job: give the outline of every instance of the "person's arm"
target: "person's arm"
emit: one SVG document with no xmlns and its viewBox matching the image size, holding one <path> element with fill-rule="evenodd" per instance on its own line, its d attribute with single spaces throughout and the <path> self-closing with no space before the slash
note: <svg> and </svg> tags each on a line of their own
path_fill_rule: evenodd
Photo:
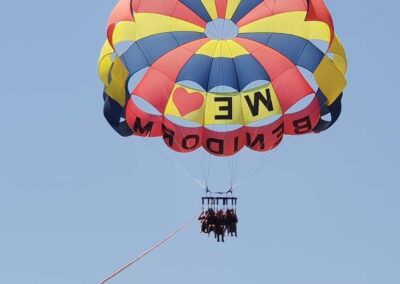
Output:
<svg viewBox="0 0 400 284">
<path fill-rule="evenodd" d="M 198 220 L 202 220 L 204 215 L 204 212 L 202 212 L 198 218 Z"/>
</svg>

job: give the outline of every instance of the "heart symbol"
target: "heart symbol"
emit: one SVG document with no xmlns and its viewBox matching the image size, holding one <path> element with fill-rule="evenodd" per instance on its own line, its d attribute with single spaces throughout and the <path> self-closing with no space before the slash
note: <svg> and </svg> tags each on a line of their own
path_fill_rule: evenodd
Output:
<svg viewBox="0 0 400 284">
<path fill-rule="evenodd" d="M 203 105 L 204 101 L 204 98 L 202 94 L 198 92 L 189 93 L 186 89 L 182 88 L 177 88 L 174 92 L 173 96 L 173 100 L 181 116 L 185 116 L 188 114 L 200 109 Z"/>
</svg>

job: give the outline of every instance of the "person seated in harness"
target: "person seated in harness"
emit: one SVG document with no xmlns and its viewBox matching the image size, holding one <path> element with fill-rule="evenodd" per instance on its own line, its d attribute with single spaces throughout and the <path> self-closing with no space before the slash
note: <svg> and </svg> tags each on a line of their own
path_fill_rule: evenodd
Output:
<svg viewBox="0 0 400 284">
<path fill-rule="evenodd" d="M 216 238 L 217 238 L 217 242 L 220 242 L 220 238 L 222 242 L 224 242 L 224 238 L 226 225 L 226 217 L 223 211 L 224 210 L 219 210 L 216 216 L 216 219 L 215 230 L 214 230 Z"/>
<path fill-rule="evenodd" d="M 200 220 L 201 226 L 201 232 L 203 233 L 207 233 L 207 219 L 208 211 L 202 211 L 199 217 L 198 218 L 199 222 Z"/>
<path fill-rule="evenodd" d="M 238 219 L 236 214 L 234 210 L 232 209 L 228 209 L 226 213 L 226 217 L 227 229 L 228 235 L 230 234 L 231 236 L 235 235 L 236 238 L 237 236 L 237 227 Z"/>
<path fill-rule="evenodd" d="M 211 208 L 207 210 L 206 216 L 206 220 L 207 226 L 206 224 L 207 229 L 206 230 L 209 236 L 212 231 L 214 231 L 215 234 L 216 219 L 216 215 L 213 209 Z"/>
</svg>

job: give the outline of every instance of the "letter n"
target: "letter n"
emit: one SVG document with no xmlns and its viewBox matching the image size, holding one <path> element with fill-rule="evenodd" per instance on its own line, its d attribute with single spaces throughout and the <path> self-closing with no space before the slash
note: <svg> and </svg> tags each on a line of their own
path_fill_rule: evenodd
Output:
<svg viewBox="0 0 400 284">
<path fill-rule="evenodd" d="M 257 144 L 259 144 L 259 148 L 260 150 L 264 150 L 265 148 L 265 139 L 264 134 L 259 134 L 252 140 L 251 134 L 249 133 L 247 133 L 247 145 L 252 149 L 256 148 Z"/>
</svg>

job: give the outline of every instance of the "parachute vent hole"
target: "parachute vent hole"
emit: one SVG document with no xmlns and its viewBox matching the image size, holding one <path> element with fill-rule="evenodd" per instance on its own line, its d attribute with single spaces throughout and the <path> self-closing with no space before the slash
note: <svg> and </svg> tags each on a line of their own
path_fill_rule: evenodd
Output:
<svg viewBox="0 0 400 284">
<path fill-rule="evenodd" d="M 218 86 L 214 87 L 208 92 L 212 93 L 225 94 L 237 93 L 239 91 L 229 86 L 221 85 Z"/>
<path fill-rule="evenodd" d="M 205 90 L 201 85 L 196 82 L 189 80 L 181 80 L 183 81 L 179 81 L 178 84 L 180 84 L 182 86 L 193 89 L 198 91 L 205 92 Z"/>
<path fill-rule="evenodd" d="M 321 40 L 317 40 L 313 39 L 315 40 L 311 40 L 311 43 L 318 48 L 321 52 L 325 54 L 328 50 L 329 46 L 329 42 L 328 42 Z"/>
<path fill-rule="evenodd" d="M 129 93 L 132 94 L 138 85 L 145 75 L 149 67 L 146 67 L 136 72 L 129 78 L 127 86 Z"/>
<path fill-rule="evenodd" d="M 264 119 L 258 120 L 260 121 L 253 122 L 247 125 L 247 126 L 252 127 L 260 127 L 272 124 L 273 123 L 280 119 L 282 116 L 282 114 L 277 114 L 279 115 L 274 115 L 266 118 Z"/>
<path fill-rule="evenodd" d="M 307 107 L 308 107 L 315 97 L 315 94 L 310 94 L 299 101 L 295 104 L 286 112 L 287 114 L 296 113 L 303 110 Z"/>
<path fill-rule="evenodd" d="M 201 125 L 195 122 L 188 120 L 183 119 L 175 116 L 169 115 L 165 115 L 166 118 L 175 124 L 180 126 L 193 128 L 200 127 Z"/>
<path fill-rule="evenodd" d="M 231 124 L 233 125 L 226 124 L 222 124 L 220 125 L 205 125 L 205 129 L 206 128 L 213 131 L 222 132 L 226 132 L 233 131 L 239 129 L 243 127 L 243 125 L 239 125 Z"/>
<path fill-rule="evenodd" d="M 314 76 L 314 74 L 308 70 L 302 67 L 298 66 L 297 67 L 297 68 L 300 72 L 309 85 L 314 91 L 315 93 L 317 92 L 319 88 L 318 84 L 315 79 Z"/>
<path fill-rule="evenodd" d="M 161 115 L 161 113 L 153 106 L 142 98 L 134 95 L 131 96 L 132 99 L 139 109 L 140 109 L 144 112 L 154 115 Z"/>
<path fill-rule="evenodd" d="M 266 80 L 257 80 L 248 84 L 243 88 L 242 92 L 249 91 L 261 88 L 262 86 L 266 86 L 267 87 L 270 83 L 270 81 Z"/>
<path fill-rule="evenodd" d="M 115 49 L 116 53 L 120 56 L 126 52 L 132 45 L 135 42 L 131 41 L 124 41 L 115 45 Z"/>
<path fill-rule="evenodd" d="M 332 121 L 332 118 L 331 113 L 328 113 L 324 115 L 321 117 L 322 120 L 327 121 Z"/>
</svg>

